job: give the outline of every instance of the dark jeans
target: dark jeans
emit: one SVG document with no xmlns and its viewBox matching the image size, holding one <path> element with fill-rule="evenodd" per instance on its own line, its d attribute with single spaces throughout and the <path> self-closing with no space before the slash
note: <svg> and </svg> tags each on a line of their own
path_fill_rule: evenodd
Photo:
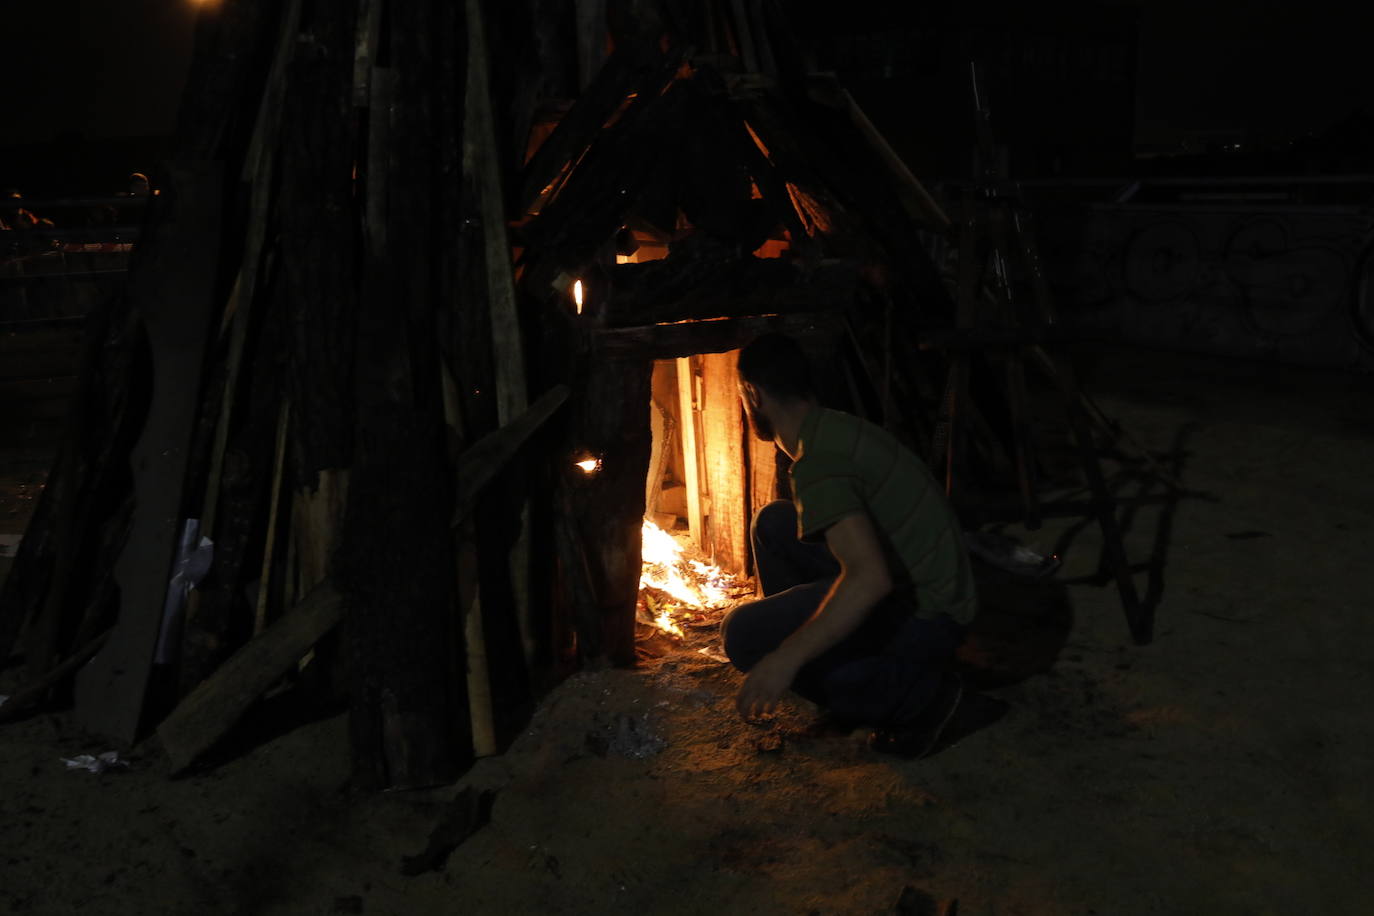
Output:
<svg viewBox="0 0 1374 916">
<path fill-rule="evenodd" d="M 834 716 L 851 723 L 883 726 L 909 724 L 930 702 L 963 637 L 963 629 L 946 614 L 929 620 L 917 617 L 909 599 L 893 596 L 877 604 L 854 633 L 802 668 L 792 686 L 797 693 L 829 709 Z M 747 672 L 814 614 L 839 573 L 839 564 L 824 544 L 808 544 L 798 540 L 796 511 L 791 501 L 781 500 L 762 507 L 752 521 L 751 534 L 757 571 L 765 598 L 739 605 L 721 624 L 725 652 L 737 669 Z"/>
</svg>

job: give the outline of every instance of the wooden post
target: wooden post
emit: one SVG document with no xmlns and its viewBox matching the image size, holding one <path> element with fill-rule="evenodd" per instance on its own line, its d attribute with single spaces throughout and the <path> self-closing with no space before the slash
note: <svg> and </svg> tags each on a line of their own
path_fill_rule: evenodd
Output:
<svg viewBox="0 0 1374 916">
<path fill-rule="evenodd" d="M 706 549 L 702 516 L 696 424 L 695 393 L 695 380 L 690 357 L 677 358 L 677 371 L 686 491 L 690 537 L 699 548 Z"/>
<path fill-rule="evenodd" d="M 511 268 L 511 248 L 507 237 L 503 187 L 489 78 L 488 53 L 480 0 L 467 0 L 468 56 L 465 128 L 463 138 L 463 167 L 474 183 L 482 223 L 488 299 L 491 319 L 499 423 L 505 425 L 515 420 L 527 407 L 524 355 Z M 525 664 L 532 666 L 536 649 L 529 590 L 529 503 L 523 500 L 520 506 L 520 532 L 510 554 L 512 589 Z"/>
<path fill-rule="evenodd" d="M 635 660 L 633 611 L 641 570 L 641 523 L 644 511 L 644 482 L 651 450 L 649 422 L 653 362 L 647 359 L 603 360 L 591 365 L 570 427 L 576 437 L 568 452 L 587 448 L 603 457 L 601 470 L 578 481 L 569 497 L 579 533 L 589 554 L 590 573 L 597 591 L 597 624 L 594 628 L 582 626 L 579 641 L 583 659 L 631 666 Z M 567 561 L 575 571 L 575 552 L 570 551 Z"/>
<path fill-rule="evenodd" d="M 483 627 L 476 547 L 474 542 L 475 530 L 470 521 L 463 525 L 459 540 L 457 571 L 458 611 L 464 623 L 464 639 L 469 707 L 474 757 L 493 756 L 498 750 L 494 720 L 493 700 L 486 641 Z"/>
<path fill-rule="evenodd" d="M 253 631 L 254 635 L 260 634 L 266 627 L 274 561 L 283 473 L 285 469 L 285 453 L 288 427 L 290 420 L 290 400 L 282 401 L 279 412 L 271 489 L 268 513 L 268 525 L 259 580 L 259 588 L 255 611 Z"/>
<path fill-rule="evenodd" d="M 666 440 L 669 427 L 666 417 L 657 404 L 651 401 L 650 412 L 650 422 L 652 441 L 652 447 L 648 473 L 646 477 L 645 504 L 645 517 L 652 519 L 656 511 L 658 498 L 662 485 L 667 456 Z"/>
<path fill-rule="evenodd" d="M 756 73 L 760 72 L 759 60 L 756 52 L 749 18 L 745 8 L 745 0 L 731 0 L 736 39 L 745 71 L 749 73 Z"/>
<path fill-rule="evenodd" d="M 744 463 L 742 430 L 743 418 L 736 380 L 737 350 L 726 353 L 705 354 L 701 357 L 704 400 L 701 411 L 703 432 L 701 453 L 711 496 L 710 550 L 716 564 L 735 572 L 743 572 L 746 564 L 748 531 L 747 507 L 749 500 L 743 471 Z"/>
</svg>

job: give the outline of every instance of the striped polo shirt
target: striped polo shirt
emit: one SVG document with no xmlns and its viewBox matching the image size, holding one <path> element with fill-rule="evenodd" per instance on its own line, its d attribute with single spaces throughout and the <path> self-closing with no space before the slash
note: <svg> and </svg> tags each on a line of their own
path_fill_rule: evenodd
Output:
<svg viewBox="0 0 1374 916">
<path fill-rule="evenodd" d="M 913 591 L 918 612 L 924 617 L 945 613 L 964 625 L 975 615 L 977 600 L 971 569 L 957 520 L 926 464 L 881 427 L 853 415 L 816 406 L 803 418 L 797 455 L 790 473 L 801 539 L 819 542 L 830 525 L 859 510 L 868 514 L 883 544 L 897 589 Z"/>
</svg>

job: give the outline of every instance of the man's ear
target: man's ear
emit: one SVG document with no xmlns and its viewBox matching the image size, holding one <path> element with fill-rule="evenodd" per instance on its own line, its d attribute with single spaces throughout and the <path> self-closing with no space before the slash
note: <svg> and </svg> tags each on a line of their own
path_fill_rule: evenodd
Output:
<svg viewBox="0 0 1374 916">
<path fill-rule="evenodd" d="M 739 384 L 740 390 L 748 405 L 753 409 L 758 410 L 762 405 L 761 393 L 757 387 L 751 383 L 741 380 Z"/>
</svg>

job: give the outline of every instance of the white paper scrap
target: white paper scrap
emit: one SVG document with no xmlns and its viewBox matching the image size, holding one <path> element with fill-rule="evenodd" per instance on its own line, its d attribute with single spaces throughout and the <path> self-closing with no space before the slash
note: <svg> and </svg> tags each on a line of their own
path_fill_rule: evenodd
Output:
<svg viewBox="0 0 1374 916">
<path fill-rule="evenodd" d="M 128 767 L 127 761 L 120 760 L 117 751 L 108 751 L 96 757 L 89 755 L 79 755 L 73 758 L 61 758 L 66 765 L 68 769 L 83 769 L 98 774 L 114 769 Z"/>
</svg>

